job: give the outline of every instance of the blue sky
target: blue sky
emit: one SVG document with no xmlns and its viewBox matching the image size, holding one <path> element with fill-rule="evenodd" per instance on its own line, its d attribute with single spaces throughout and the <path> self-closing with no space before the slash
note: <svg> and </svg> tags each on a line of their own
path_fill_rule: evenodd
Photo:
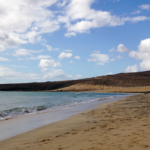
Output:
<svg viewBox="0 0 150 150">
<path fill-rule="evenodd" d="M 5 0 L 0 0 L 0 79 L 0 83 L 18 83 L 52 81 L 78 79 L 118 73 L 123 72 L 134 72 L 150 70 L 150 0 L 68 0 L 7 0 L 7 4 Z"/>
</svg>

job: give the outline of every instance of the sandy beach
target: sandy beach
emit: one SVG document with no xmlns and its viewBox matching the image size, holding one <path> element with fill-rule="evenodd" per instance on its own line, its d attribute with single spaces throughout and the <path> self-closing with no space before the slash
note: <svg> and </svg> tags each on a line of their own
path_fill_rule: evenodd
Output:
<svg viewBox="0 0 150 150">
<path fill-rule="evenodd" d="M 92 110 L 79 114 L 73 116 L 68 119 L 45 126 L 32 131 L 28 132 L 0 142 L 0 150 L 36 150 L 36 149 L 43 150 L 145 150 L 150 150 L 150 94 L 142 94 L 140 95 L 136 95 L 124 98 L 123 100 L 119 100 L 114 102 L 103 104 Z"/>
</svg>

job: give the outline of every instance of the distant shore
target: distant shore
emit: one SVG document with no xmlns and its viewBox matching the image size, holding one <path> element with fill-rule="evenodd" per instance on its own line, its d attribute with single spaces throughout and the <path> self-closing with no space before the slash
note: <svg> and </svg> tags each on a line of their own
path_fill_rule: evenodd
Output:
<svg viewBox="0 0 150 150">
<path fill-rule="evenodd" d="M 29 132 L 25 133 L 4 141 L 0 142 L 1 150 L 17 149 L 26 150 L 26 149 L 30 150 L 41 149 L 45 150 L 49 149 L 56 150 L 76 150 L 80 149 L 85 150 L 119 150 L 123 149 L 125 150 L 129 149 L 134 150 L 141 150 L 150 148 L 150 118 L 150 94 L 141 94 L 124 98 L 123 100 L 120 100 L 101 105 L 94 109 L 74 116 L 66 120 L 51 124 Z"/>
</svg>

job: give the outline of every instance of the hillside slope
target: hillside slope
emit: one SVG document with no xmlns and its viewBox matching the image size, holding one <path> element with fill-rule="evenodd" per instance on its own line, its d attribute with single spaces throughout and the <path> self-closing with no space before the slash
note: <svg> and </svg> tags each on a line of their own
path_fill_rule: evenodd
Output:
<svg viewBox="0 0 150 150">
<path fill-rule="evenodd" d="M 128 73 L 122 73 L 114 75 L 100 76 L 92 78 L 83 79 L 77 80 L 59 81 L 55 82 L 50 82 L 34 83 L 30 83 L 12 84 L 1 84 L 0 87 L 0 91 L 45 91 L 54 90 L 56 91 L 61 89 L 61 90 L 74 86 L 78 87 L 78 85 L 86 85 L 85 87 L 88 87 L 87 85 L 89 85 L 96 89 L 99 88 L 99 89 L 103 89 L 104 87 L 111 88 L 124 88 L 143 87 L 150 86 L 150 71 L 145 71 L 147 72 Z M 85 90 L 88 90 L 88 88 L 87 89 L 85 88 Z M 68 91 L 69 91 L 69 89 L 65 90 Z M 78 90 L 78 89 L 79 88 L 75 89 Z M 84 88 L 81 89 L 84 90 Z"/>
</svg>

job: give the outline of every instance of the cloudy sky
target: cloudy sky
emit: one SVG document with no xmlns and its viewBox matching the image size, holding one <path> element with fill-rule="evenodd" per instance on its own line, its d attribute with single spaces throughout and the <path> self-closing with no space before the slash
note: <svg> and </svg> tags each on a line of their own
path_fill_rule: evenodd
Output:
<svg viewBox="0 0 150 150">
<path fill-rule="evenodd" d="M 150 70 L 150 0 L 6 0 L 0 0 L 0 83 L 11 83 L 52 81 L 74 79 L 84 78 L 110 74 L 114 74 L 122 72 L 133 72 Z"/>
</svg>

